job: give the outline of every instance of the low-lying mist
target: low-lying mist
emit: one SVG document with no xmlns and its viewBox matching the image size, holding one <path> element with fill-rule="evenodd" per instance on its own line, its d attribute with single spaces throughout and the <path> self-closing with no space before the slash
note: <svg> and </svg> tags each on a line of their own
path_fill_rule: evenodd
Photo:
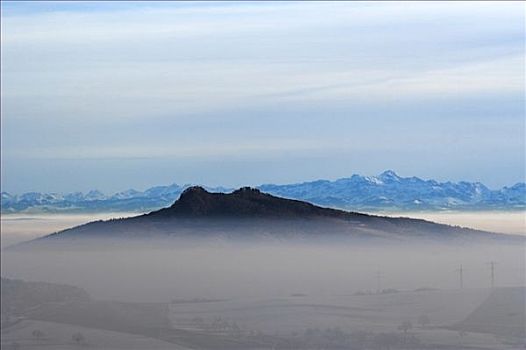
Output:
<svg viewBox="0 0 526 350">
<path fill-rule="evenodd" d="M 501 233 L 519 235 L 526 235 L 526 212 L 519 210 L 514 211 L 431 211 L 409 212 L 379 212 L 375 214 L 385 215 L 395 217 L 401 216 L 422 219 L 444 224 L 453 225 L 457 225 L 482 230 Z"/>
<path fill-rule="evenodd" d="M 0 222 L 0 235 L 2 248 L 15 244 L 44 236 L 48 234 L 89 222 L 97 220 L 105 220 L 113 218 L 128 217 L 138 215 L 138 213 L 126 212 L 118 213 L 104 213 L 82 214 L 48 214 L 44 213 L 38 214 L 2 214 Z"/>
<path fill-rule="evenodd" d="M 462 230 L 441 237 L 441 231 L 383 231 L 361 226 L 361 235 L 315 221 L 268 223 L 263 226 L 260 221 L 201 221 L 187 227 L 183 225 L 171 227 L 172 222 L 151 222 L 145 227 L 133 220 L 134 226 L 113 225 L 119 221 L 82 226 L 90 230 L 73 230 L 27 244 L 14 244 L 95 219 L 105 219 L 114 215 L 95 217 L 69 216 L 11 217 L 2 221 L 1 275 L 2 279 L 2 349 L 74 349 L 81 345 L 96 349 L 375 349 L 515 349 L 523 343 L 525 318 L 525 239 Z"/>
<path fill-rule="evenodd" d="M 422 288 L 452 289 L 460 288 L 459 267 L 463 266 L 463 288 L 483 288 L 491 286 L 490 262 L 494 262 L 494 284 L 500 286 L 525 286 L 525 269 L 524 244 L 466 244 L 459 246 L 440 244 L 363 244 L 357 245 L 326 242 L 322 244 L 276 242 L 272 243 L 193 242 L 183 241 L 165 242 L 163 247 L 120 246 L 102 241 L 90 243 L 89 248 L 68 250 L 63 244 L 59 250 L 47 249 L 20 251 L 4 251 L 2 255 L 2 277 L 70 284 L 84 288 L 93 298 L 132 301 L 164 301 L 189 298 L 282 297 L 297 293 L 311 295 L 341 295 L 388 289 L 411 290 Z"/>
</svg>

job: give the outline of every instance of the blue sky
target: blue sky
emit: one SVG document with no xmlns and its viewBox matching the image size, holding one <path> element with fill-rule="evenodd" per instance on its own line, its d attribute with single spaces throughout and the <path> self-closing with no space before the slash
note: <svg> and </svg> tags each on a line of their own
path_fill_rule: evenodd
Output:
<svg viewBox="0 0 526 350">
<path fill-rule="evenodd" d="M 402 175 L 449 180 L 481 181 L 494 188 L 525 180 L 524 3 L 458 2 L 306 2 L 203 3 L 143 2 L 2 2 L 2 190 L 18 193 L 28 191 L 85 191 L 94 187 L 107 192 L 176 182 L 232 186 L 290 182 L 347 177 L 354 173 L 375 174 L 392 168 Z"/>
</svg>

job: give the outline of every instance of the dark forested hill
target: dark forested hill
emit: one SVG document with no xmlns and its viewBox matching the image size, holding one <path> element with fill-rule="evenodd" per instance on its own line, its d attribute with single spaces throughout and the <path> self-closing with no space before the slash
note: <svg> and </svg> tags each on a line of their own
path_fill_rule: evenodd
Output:
<svg viewBox="0 0 526 350">
<path fill-rule="evenodd" d="M 111 239 L 195 238 L 258 239 L 275 239 L 279 240 L 296 239 L 326 239 L 334 237 L 357 240 L 378 240 L 399 241 L 425 239 L 440 240 L 460 239 L 470 241 L 478 238 L 497 239 L 505 236 L 486 232 L 434 223 L 429 221 L 406 218 L 395 218 L 371 215 L 320 207 L 306 202 L 282 198 L 264 193 L 257 189 L 245 187 L 230 193 L 211 193 L 200 187 L 190 187 L 183 192 L 178 200 L 169 207 L 136 217 L 93 222 L 49 235 L 31 242 L 36 243 L 76 240 L 86 238 Z"/>
</svg>

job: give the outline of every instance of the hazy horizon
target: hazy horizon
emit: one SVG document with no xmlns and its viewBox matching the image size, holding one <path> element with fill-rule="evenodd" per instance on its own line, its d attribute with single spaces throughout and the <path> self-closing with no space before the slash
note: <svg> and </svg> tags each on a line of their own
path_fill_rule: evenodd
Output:
<svg viewBox="0 0 526 350">
<path fill-rule="evenodd" d="M 268 181 L 260 183 L 248 183 L 237 186 L 230 186 L 220 183 L 213 184 L 193 182 L 182 182 L 156 183 L 143 187 L 138 187 L 130 185 L 121 184 L 118 190 L 103 192 L 106 195 L 108 195 L 132 189 L 134 190 L 143 191 L 158 186 L 168 186 L 172 185 L 187 186 L 203 186 L 208 187 L 230 189 L 234 190 L 243 187 L 256 187 L 269 184 L 276 185 L 284 185 L 299 184 L 320 181 L 334 181 L 349 178 L 355 175 L 367 177 L 376 177 L 380 175 L 384 172 L 391 171 L 403 178 L 409 178 L 415 176 L 410 174 L 401 175 L 397 171 L 390 169 L 386 169 L 380 173 L 374 174 L 366 174 L 352 173 L 344 177 L 332 178 L 321 178 L 305 179 L 294 182 L 282 182 L 272 183 Z M 63 194 L 81 192 L 86 193 L 93 190 L 99 190 L 99 188 L 91 187 L 88 184 L 85 190 L 77 189 L 70 191 L 37 191 L 39 190 L 18 193 L 6 191 L 2 188 L 2 192 L 6 192 L 15 195 L 19 195 L 23 193 L 37 192 L 46 193 L 59 193 Z M 451 183 L 467 182 L 471 182 L 464 179 L 454 180 L 448 179 L 438 180 L 434 178 L 420 178 L 425 181 L 434 180 L 442 183 L 453 182 Z M 521 181 L 514 183 L 506 184 L 501 187 L 487 187 L 491 190 L 498 190 L 505 187 L 510 187 L 516 184 L 526 182 L 526 178 Z M 480 183 L 477 181 L 473 181 L 473 183 Z"/>
</svg>

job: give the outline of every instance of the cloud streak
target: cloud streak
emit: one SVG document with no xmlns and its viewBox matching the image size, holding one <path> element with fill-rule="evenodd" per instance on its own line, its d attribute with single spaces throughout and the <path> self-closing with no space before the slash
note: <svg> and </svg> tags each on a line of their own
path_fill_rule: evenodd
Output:
<svg viewBox="0 0 526 350">
<path fill-rule="evenodd" d="M 42 3 L 32 5 L 11 3 L 2 4 L 2 150 L 9 159 L 95 158 L 200 155 L 226 158 L 276 152 L 280 149 L 292 158 L 310 152 L 345 161 L 345 156 L 333 156 L 335 149 L 347 154 L 368 148 L 375 155 L 382 140 L 396 140 L 396 148 L 410 154 L 415 145 L 404 140 L 428 140 L 429 157 L 442 152 L 443 130 L 478 130 L 478 141 L 467 137 L 468 148 L 485 154 L 501 144 L 506 163 L 516 164 L 512 177 L 517 180 L 524 176 L 520 133 L 524 128 L 524 15 L 521 3 L 417 2 L 377 3 L 318 2 L 202 3 L 87 3 L 80 4 Z M 499 173 L 484 174 L 486 182 L 498 181 L 513 182 Z M 497 138 L 493 130 L 514 130 L 505 137 Z M 349 169 L 348 172 L 370 172 L 370 169 Z M 477 160 L 465 167 L 482 167 Z M 389 160 L 378 157 L 378 165 Z M 24 183 L 6 185 L 23 188 Z"/>
</svg>

